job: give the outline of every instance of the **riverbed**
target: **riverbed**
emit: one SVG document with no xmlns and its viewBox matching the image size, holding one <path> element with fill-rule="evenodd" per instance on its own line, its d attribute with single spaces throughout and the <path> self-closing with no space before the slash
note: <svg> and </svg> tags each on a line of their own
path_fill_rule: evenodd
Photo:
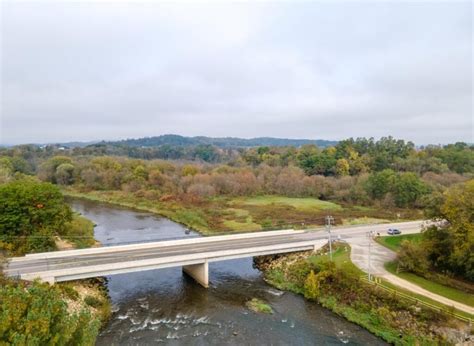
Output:
<svg viewBox="0 0 474 346">
<path fill-rule="evenodd" d="M 108 276 L 108 288 L 113 308 L 112 318 L 97 339 L 97 345 L 146 345 L 160 343 L 170 345 L 367 345 L 385 345 L 385 343 L 362 328 L 295 294 L 274 289 L 263 281 L 261 272 L 253 268 L 252 258 L 210 263 L 210 287 L 205 289 L 182 273 L 181 267 Z M 70 201 L 73 208 L 97 224 L 94 236 L 105 246 L 146 241 L 197 237 L 201 236 L 181 225 L 156 215 L 90 201 L 75 199 Z M 266 300 L 274 310 L 274 314 L 260 314 L 248 310 L 244 303 L 255 297 Z"/>
</svg>

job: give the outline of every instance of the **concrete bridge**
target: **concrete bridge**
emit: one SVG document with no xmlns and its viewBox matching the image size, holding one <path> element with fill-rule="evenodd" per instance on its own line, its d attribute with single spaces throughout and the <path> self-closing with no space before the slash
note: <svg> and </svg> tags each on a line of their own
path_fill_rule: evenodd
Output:
<svg viewBox="0 0 474 346">
<path fill-rule="evenodd" d="M 25 256 L 10 259 L 4 271 L 6 275 L 26 280 L 39 279 L 50 283 L 132 272 L 174 267 L 182 267 L 184 272 L 191 276 L 204 287 L 208 287 L 209 281 L 209 269 L 207 265 L 211 262 L 257 256 L 311 250 L 317 250 L 327 243 L 328 234 L 323 231 L 308 231 L 281 230 L 230 235 L 191 238 L 185 239 L 137 244 L 31 254 Z M 368 231 L 380 232 L 385 235 L 388 228 L 399 228 L 404 234 L 419 232 L 423 223 L 422 221 L 413 221 L 400 223 L 358 226 L 334 228 L 332 231 L 333 239 L 340 238 L 349 242 L 366 237 Z"/>
<path fill-rule="evenodd" d="M 217 261 L 281 253 L 318 249 L 328 242 L 322 233 L 318 234 L 292 230 L 282 230 L 230 235 L 206 237 L 138 244 L 32 254 L 23 257 L 11 258 L 5 271 L 8 276 L 12 276 L 25 280 L 33 280 L 38 278 L 43 281 L 51 283 L 124 273 L 172 267 L 182 267 L 184 272 L 191 276 L 204 287 L 208 287 L 209 281 L 209 274 L 208 263 Z"/>
</svg>

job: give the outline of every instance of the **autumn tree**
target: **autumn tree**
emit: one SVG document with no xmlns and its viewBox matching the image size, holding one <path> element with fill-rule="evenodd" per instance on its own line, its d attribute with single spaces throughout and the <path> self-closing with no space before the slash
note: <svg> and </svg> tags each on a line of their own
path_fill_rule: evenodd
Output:
<svg viewBox="0 0 474 346">
<path fill-rule="evenodd" d="M 25 288 L 20 285 L 8 284 L 0 286 L 0 344 L 9 345 L 93 345 L 99 330 L 100 324 L 98 320 L 92 320 L 89 312 L 85 310 L 70 314 L 58 288 L 36 282 Z"/>
<path fill-rule="evenodd" d="M 346 159 L 342 158 L 337 160 L 336 165 L 335 171 L 337 176 L 344 176 L 349 175 L 350 171 L 350 167 L 349 163 Z"/>
<path fill-rule="evenodd" d="M 319 282 L 317 277 L 313 270 L 311 270 L 309 274 L 307 276 L 305 280 L 304 287 L 304 294 L 305 298 L 315 300 L 319 295 Z"/>
<path fill-rule="evenodd" d="M 22 253 L 34 251 L 43 251 L 55 248 L 53 235 L 60 233 L 65 229 L 65 224 L 72 219 L 72 213 L 70 207 L 64 202 L 63 197 L 59 189 L 55 186 L 49 183 L 41 183 L 31 179 L 23 179 L 10 182 L 0 186 L 0 243 L 3 247 L 16 253 Z"/>
</svg>

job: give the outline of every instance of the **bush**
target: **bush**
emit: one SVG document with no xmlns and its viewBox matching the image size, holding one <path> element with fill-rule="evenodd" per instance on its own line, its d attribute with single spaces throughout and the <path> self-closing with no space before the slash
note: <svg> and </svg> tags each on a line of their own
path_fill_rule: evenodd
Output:
<svg viewBox="0 0 474 346">
<path fill-rule="evenodd" d="M 94 296 L 88 295 L 84 298 L 84 302 L 88 305 L 92 307 L 97 309 L 101 307 L 103 304 L 101 300 Z"/>
<path fill-rule="evenodd" d="M 57 287 L 36 282 L 27 287 L 20 285 L 14 285 L 10 283 L 0 287 L 0 344 L 29 345 L 93 345 L 99 329 L 99 321 L 92 320 L 90 314 L 86 311 L 82 311 L 77 314 L 69 314 L 65 303 L 61 298 L 61 293 Z"/>
<path fill-rule="evenodd" d="M 62 233 L 65 239 L 73 243 L 76 248 L 85 248 L 90 247 L 95 244 L 94 233 L 94 226 L 93 222 L 77 214 L 74 214 L 72 220 L 65 224 L 65 229 Z"/>
<path fill-rule="evenodd" d="M 424 274 L 428 269 L 429 265 L 428 261 L 426 257 L 425 250 L 420 247 L 419 244 L 415 244 L 407 240 L 403 240 L 399 249 L 397 259 L 399 268 L 413 273 L 420 273 Z"/>
<path fill-rule="evenodd" d="M 307 277 L 305 281 L 304 288 L 304 294 L 305 298 L 315 300 L 319 295 L 319 282 L 317 277 L 313 270 L 311 270 Z"/>
<path fill-rule="evenodd" d="M 71 285 L 66 283 L 59 286 L 59 287 L 66 296 L 68 298 L 75 301 L 78 300 L 79 296 L 79 294 Z"/>
</svg>

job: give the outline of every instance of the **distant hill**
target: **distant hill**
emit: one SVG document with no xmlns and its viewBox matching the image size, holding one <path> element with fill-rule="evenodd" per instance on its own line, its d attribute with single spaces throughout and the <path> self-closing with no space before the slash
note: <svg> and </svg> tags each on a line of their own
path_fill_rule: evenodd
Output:
<svg viewBox="0 0 474 346">
<path fill-rule="evenodd" d="M 168 134 L 158 136 L 135 139 L 129 139 L 117 141 L 102 142 L 102 144 L 127 146 L 136 147 L 156 147 L 165 145 L 174 146 L 181 146 L 185 147 L 189 146 L 206 145 L 212 145 L 223 148 L 238 147 L 278 146 L 292 146 L 299 147 L 308 144 L 314 144 L 320 147 L 325 147 L 337 144 L 337 141 L 333 141 L 317 139 L 316 140 L 306 139 L 295 139 L 279 138 L 263 137 L 247 139 L 231 137 L 215 138 L 202 136 L 192 137 L 187 137 L 178 135 Z"/>
</svg>

